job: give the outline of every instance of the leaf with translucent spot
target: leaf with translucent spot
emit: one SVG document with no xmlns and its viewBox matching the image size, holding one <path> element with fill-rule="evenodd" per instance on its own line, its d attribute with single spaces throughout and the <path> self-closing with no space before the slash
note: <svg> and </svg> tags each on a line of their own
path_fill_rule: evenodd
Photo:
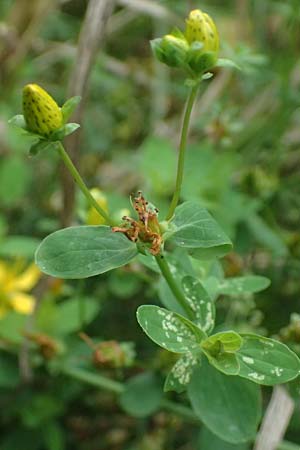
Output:
<svg viewBox="0 0 300 450">
<path fill-rule="evenodd" d="M 232 243 L 228 237 L 206 209 L 202 207 L 196 201 L 189 201 L 182 204 L 176 208 L 174 217 L 170 223 L 170 228 L 165 235 L 165 240 L 169 239 L 177 246 L 186 248 L 190 255 L 198 259 L 207 258 L 220 257 L 225 255 L 232 247 Z"/>
<path fill-rule="evenodd" d="M 165 392 L 171 391 L 175 391 L 179 393 L 184 392 L 191 379 L 195 367 L 199 362 L 199 357 L 196 353 L 188 352 L 180 357 L 171 370 L 168 375 L 165 382 L 164 389 Z"/>
<path fill-rule="evenodd" d="M 242 334 L 243 344 L 236 354 L 239 360 L 240 366 L 239 376 L 246 378 L 256 383 L 264 385 L 273 385 L 285 383 L 296 378 L 300 373 L 300 362 L 298 356 L 285 345 L 278 341 L 253 334 Z"/>
<path fill-rule="evenodd" d="M 144 332 L 148 335 L 148 337 L 163 348 L 176 353 L 184 353 L 198 349 L 201 342 L 207 335 L 192 322 L 179 314 L 170 311 L 153 305 L 141 305 L 137 311 L 137 319 Z"/>
<path fill-rule="evenodd" d="M 204 331 L 208 333 L 214 328 L 215 316 L 215 307 L 214 303 L 207 292 L 202 285 L 201 282 L 194 277 L 190 276 L 185 276 L 182 281 L 182 285 L 185 296 L 195 314 L 195 323 Z"/>
<path fill-rule="evenodd" d="M 270 280 L 266 277 L 253 275 L 247 275 L 249 276 L 238 277 L 234 277 L 226 278 L 222 280 L 218 281 L 218 293 L 225 295 L 238 295 L 246 293 L 254 293 L 259 292 L 267 288 L 270 284 Z"/>
</svg>

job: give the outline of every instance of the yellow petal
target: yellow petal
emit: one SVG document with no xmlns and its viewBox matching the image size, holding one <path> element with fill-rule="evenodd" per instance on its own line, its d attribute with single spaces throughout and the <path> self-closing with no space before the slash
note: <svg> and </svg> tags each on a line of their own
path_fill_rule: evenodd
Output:
<svg viewBox="0 0 300 450">
<path fill-rule="evenodd" d="M 31 314 L 34 308 L 35 303 L 35 299 L 33 296 L 19 292 L 14 292 L 16 293 L 11 294 L 10 303 L 11 307 L 17 312 L 21 314 Z"/>
<path fill-rule="evenodd" d="M 37 283 L 41 276 L 41 273 L 37 266 L 33 263 L 22 273 L 22 274 L 16 277 L 12 284 L 12 289 L 15 291 L 28 291 L 32 289 Z"/>
</svg>

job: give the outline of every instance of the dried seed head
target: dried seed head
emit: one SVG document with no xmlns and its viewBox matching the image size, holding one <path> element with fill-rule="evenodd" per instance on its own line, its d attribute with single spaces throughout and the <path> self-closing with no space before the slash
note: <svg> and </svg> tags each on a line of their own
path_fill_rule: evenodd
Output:
<svg viewBox="0 0 300 450">
<path fill-rule="evenodd" d="M 219 52 L 219 37 L 218 32 L 216 26 L 214 22 L 208 14 L 202 12 L 202 11 L 198 9 L 190 12 L 188 19 L 186 19 L 186 31 L 185 36 L 190 45 L 195 42 L 200 42 L 203 44 L 202 51 L 205 52 Z"/>
<path fill-rule="evenodd" d="M 46 91 L 36 84 L 28 84 L 23 89 L 23 113 L 29 131 L 36 133 L 45 137 L 49 137 L 50 134 L 60 128 L 63 124 L 63 118 L 61 109 L 50 95 Z"/>
</svg>

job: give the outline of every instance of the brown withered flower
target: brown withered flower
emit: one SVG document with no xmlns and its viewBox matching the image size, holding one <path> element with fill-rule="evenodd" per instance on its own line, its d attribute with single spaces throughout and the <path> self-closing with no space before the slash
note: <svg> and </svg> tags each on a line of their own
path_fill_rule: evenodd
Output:
<svg viewBox="0 0 300 450">
<path fill-rule="evenodd" d="M 140 242 L 149 245 L 149 250 L 152 255 L 159 255 L 163 241 L 158 220 L 158 209 L 149 204 L 143 196 L 141 191 L 138 191 L 137 197 L 133 198 L 133 207 L 137 213 L 138 217 L 138 221 L 128 216 L 123 216 L 122 220 L 126 223 L 119 227 L 113 227 L 112 232 L 122 232 L 127 238 L 133 242 Z"/>
</svg>

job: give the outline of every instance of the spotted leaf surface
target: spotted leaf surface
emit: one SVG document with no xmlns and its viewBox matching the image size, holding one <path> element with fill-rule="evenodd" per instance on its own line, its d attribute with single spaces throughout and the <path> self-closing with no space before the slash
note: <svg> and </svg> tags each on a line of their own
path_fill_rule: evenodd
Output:
<svg viewBox="0 0 300 450">
<path fill-rule="evenodd" d="M 169 373 L 166 380 L 164 387 L 164 392 L 171 391 L 175 391 L 179 393 L 185 391 L 186 387 L 189 383 L 191 379 L 195 367 L 199 362 L 199 357 L 196 353 L 188 352 L 179 358 Z"/>
<path fill-rule="evenodd" d="M 249 276 L 237 277 L 232 277 L 226 278 L 222 280 L 217 281 L 218 285 L 218 293 L 225 295 L 235 295 L 235 296 L 246 293 L 254 293 L 259 292 L 267 288 L 270 284 L 270 280 L 266 277 L 253 275 L 247 275 Z"/>
<path fill-rule="evenodd" d="M 232 244 L 230 240 L 206 209 L 201 207 L 198 202 L 189 201 L 184 203 L 176 208 L 174 217 L 170 224 L 170 230 L 165 234 L 165 239 L 171 239 L 174 244 L 180 247 L 184 247 L 193 257 L 201 259 L 204 258 L 221 257 L 231 250 Z"/>
<path fill-rule="evenodd" d="M 195 277 L 189 276 L 185 276 L 182 281 L 182 285 L 185 296 L 195 314 L 195 322 L 204 332 L 209 333 L 213 329 L 215 320 L 215 306 L 212 300 L 209 295 L 200 282 Z"/>
<path fill-rule="evenodd" d="M 237 353 L 240 365 L 239 375 L 259 384 L 266 385 L 273 385 L 285 383 L 297 377 L 300 373 L 300 361 L 296 354 L 285 345 L 275 340 L 252 334 L 242 335 L 243 343 L 240 349 Z"/>
<path fill-rule="evenodd" d="M 137 255 L 137 250 L 134 244 L 122 235 L 111 231 L 110 227 L 104 226 L 77 226 L 60 230 L 50 235 L 44 239 L 38 248 L 35 255 L 36 263 L 43 272 L 51 276 L 68 279 L 76 279 L 89 277 L 103 273 L 126 264 Z"/>
<path fill-rule="evenodd" d="M 149 337 L 152 340 L 163 348 L 176 353 L 186 353 L 195 350 L 200 349 L 199 344 L 206 336 L 196 325 L 189 320 L 178 314 L 153 305 L 141 305 L 137 311 L 137 320 L 144 331 Z"/>
<path fill-rule="evenodd" d="M 54 131 L 60 128 L 63 124 L 63 116 L 60 108 L 55 101 L 46 91 L 36 84 L 27 84 L 23 90 L 23 112 L 28 130 L 43 136 L 47 137 Z"/>
</svg>

